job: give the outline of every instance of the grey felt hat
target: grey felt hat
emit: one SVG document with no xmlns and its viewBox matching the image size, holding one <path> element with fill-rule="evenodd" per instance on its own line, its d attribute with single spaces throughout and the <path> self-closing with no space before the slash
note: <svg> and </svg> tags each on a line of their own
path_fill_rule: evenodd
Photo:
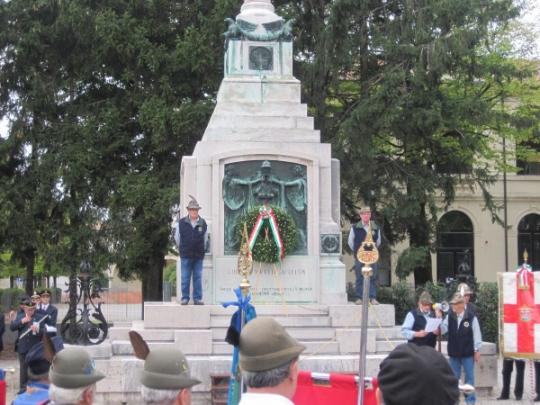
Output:
<svg viewBox="0 0 540 405">
<path fill-rule="evenodd" d="M 466 302 L 464 300 L 463 294 L 462 296 L 460 293 L 455 293 L 453 296 L 451 302 L 450 300 L 450 304 L 457 304 Z"/>
<path fill-rule="evenodd" d="M 93 360 L 85 349 L 77 347 L 70 347 L 58 352 L 53 359 L 50 369 L 49 376 L 51 383 L 58 387 L 70 389 L 75 388 L 82 388 L 88 386 L 106 377 L 106 376 L 97 370 Z"/>
<path fill-rule="evenodd" d="M 419 302 L 422 304 L 426 305 L 430 305 L 434 303 L 433 302 L 431 295 L 427 291 L 423 291 L 425 292 L 422 292 L 419 298 Z"/>
<path fill-rule="evenodd" d="M 200 383 L 200 381 L 191 377 L 187 361 L 184 355 L 180 350 L 172 348 L 163 348 L 150 351 L 147 356 L 144 363 L 144 368 L 141 374 L 141 384 L 149 388 L 169 390 L 189 388 Z"/>
<path fill-rule="evenodd" d="M 194 209 L 198 210 L 202 208 L 201 207 L 198 203 L 195 197 L 191 195 L 189 195 L 190 199 L 189 203 L 188 203 L 187 207 L 188 211 L 190 209 Z"/>
<path fill-rule="evenodd" d="M 371 208 L 368 206 L 364 206 L 359 209 L 359 213 L 371 213 Z"/>
<path fill-rule="evenodd" d="M 144 367 L 141 374 L 141 384 L 146 387 L 153 389 L 164 390 L 172 390 L 188 388 L 200 383 L 200 381 L 191 377 L 187 361 L 184 355 L 180 350 L 173 348 L 159 348 L 151 351 L 148 345 L 141 335 L 135 331 L 129 331 L 130 340 L 136 357 L 144 361 Z"/>
<path fill-rule="evenodd" d="M 251 372 L 258 372 L 273 369 L 283 365 L 297 358 L 306 348 L 287 333 L 283 326 L 271 318 L 256 318 L 248 323 L 242 330 L 240 336 L 240 366 L 243 370 Z"/>
</svg>

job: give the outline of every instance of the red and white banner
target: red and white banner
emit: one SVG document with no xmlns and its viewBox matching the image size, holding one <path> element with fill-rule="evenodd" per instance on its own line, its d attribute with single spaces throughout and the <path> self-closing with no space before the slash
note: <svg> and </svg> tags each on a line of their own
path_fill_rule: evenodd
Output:
<svg viewBox="0 0 540 405">
<path fill-rule="evenodd" d="M 322 383 L 315 377 L 317 373 L 313 373 L 306 371 L 300 371 L 298 377 L 298 383 L 296 391 L 292 401 L 295 405 L 325 405 L 329 404 L 350 405 L 357 405 L 358 401 L 358 385 L 355 379 L 356 375 L 334 374 L 330 374 L 326 380 Z M 378 386 L 377 378 L 372 378 L 369 387 L 365 387 L 364 394 L 364 405 L 376 405 L 376 390 Z"/>
<path fill-rule="evenodd" d="M 499 305 L 500 347 L 504 357 L 535 359 L 540 359 L 540 272 L 531 272 L 529 266 L 523 266 L 515 272 L 499 273 Z"/>
</svg>

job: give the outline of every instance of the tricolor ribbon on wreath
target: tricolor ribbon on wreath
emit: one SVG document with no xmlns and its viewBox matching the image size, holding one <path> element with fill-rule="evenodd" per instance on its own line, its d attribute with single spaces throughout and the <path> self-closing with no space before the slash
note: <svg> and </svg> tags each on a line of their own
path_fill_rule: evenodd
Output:
<svg viewBox="0 0 540 405">
<path fill-rule="evenodd" d="M 530 265 L 525 262 L 515 272 L 499 273 L 499 296 L 500 346 L 504 357 L 531 359 L 540 360 L 540 272 L 533 272 Z"/>
<path fill-rule="evenodd" d="M 264 226 L 265 221 L 267 221 L 272 234 L 272 237 L 278 249 L 278 256 L 280 260 L 284 258 L 285 252 L 279 230 L 277 219 L 273 209 L 270 207 L 263 205 L 259 210 L 259 214 L 257 218 L 249 236 L 248 242 L 250 251 L 252 251 L 259 236 Z"/>
</svg>

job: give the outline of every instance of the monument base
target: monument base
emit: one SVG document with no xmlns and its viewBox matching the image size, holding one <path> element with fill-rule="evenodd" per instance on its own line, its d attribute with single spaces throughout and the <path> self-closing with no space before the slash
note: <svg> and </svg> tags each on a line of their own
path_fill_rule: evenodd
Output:
<svg viewBox="0 0 540 405">
<path fill-rule="evenodd" d="M 110 328 L 109 339 L 101 345 L 87 348 L 95 358 L 97 368 L 106 374 L 108 378 L 97 383 L 98 399 L 107 404 L 140 403 L 138 395 L 140 388 L 139 373 L 144 363 L 134 357 L 128 334 L 130 330 L 135 330 L 143 336 L 151 349 L 158 347 L 172 347 L 180 349 L 186 354 L 192 374 L 202 382 L 193 388 L 195 403 L 210 404 L 210 396 L 212 376 L 227 376 L 230 372 L 232 357 L 232 347 L 223 340 L 235 307 L 226 308 L 215 305 L 193 306 L 182 306 L 176 303 L 158 303 L 146 302 L 145 307 L 145 320 Z M 300 359 L 300 368 L 306 371 L 357 373 L 359 366 L 361 307 L 353 304 L 339 305 L 304 304 L 256 304 L 257 317 L 272 317 L 285 326 L 288 332 L 307 347 Z M 394 347 L 405 342 L 401 336 L 400 327 L 394 324 L 394 305 L 380 305 L 370 306 L 367 339 L 367 376 L 375 376 L 378 372 L 379 364 Z M 497 357 L 495 344 L 483 343 L 481 350 L 481 362 L 476 368 L 476 388 L 481 391 L 490 391 L 497 384 Z M 443 354 L 447 348 L 443 343 Z"/>
</svg>

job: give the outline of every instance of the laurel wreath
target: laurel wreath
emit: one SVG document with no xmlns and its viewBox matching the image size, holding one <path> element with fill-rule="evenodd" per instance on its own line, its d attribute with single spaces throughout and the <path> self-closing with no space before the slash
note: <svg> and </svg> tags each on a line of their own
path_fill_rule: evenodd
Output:
<svg viewBox="0 0 540 405">
<path fill-rule="evenodd" d="M 267 263 L 274 263 L 279 262 L 278 249 L 271 235 L 271 231 L 266 220 L 252 250 L 252 255 L 253 261 Z M 296 249 L 298 241 L 298 231 L 294 220 L 292 216 L 282 209 L 272 206 L 276 217 L 279 229 L 279 233 L 284 247 L 284 255 L 286 256 Z M 250 234 L 255 224 L 259 214 L 259 206 L 251 209 L 243 215 L 239 217 L 235 225 L 235 232 L 238 240 L 242 240 L 242 235 L 244 223 L 248 224 L 247 225 L 248 234 Z"/>
</svg>

